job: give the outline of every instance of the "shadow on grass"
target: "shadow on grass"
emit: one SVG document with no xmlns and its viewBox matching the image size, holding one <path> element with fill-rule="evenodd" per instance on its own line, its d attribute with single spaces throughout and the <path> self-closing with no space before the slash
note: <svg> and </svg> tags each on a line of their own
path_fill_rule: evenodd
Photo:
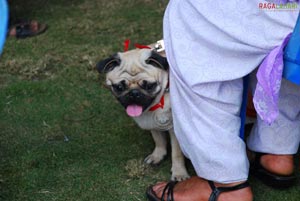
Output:
<svg viewBox="0 0 300 201">
<path fill-rule="evenodd" d="M 10 23 L 12 24 L 18 20 L 23 19 L 37 19 L 41 17 L 42 16 L 47 17 L 47 14 L 50 10 L 61 7 L 66 7 L 69 5 L 77 5 L 81 3 L 83 1 L 77 0 L 25 0 L 27 1 L 21 0 L 8 0 L 9 7 L 10 13 Z"/>
</svg>

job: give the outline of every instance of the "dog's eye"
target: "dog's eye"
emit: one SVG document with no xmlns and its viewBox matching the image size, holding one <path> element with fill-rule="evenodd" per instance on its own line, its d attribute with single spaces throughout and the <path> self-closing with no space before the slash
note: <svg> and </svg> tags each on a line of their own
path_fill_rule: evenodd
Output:
<svg viewBox="0 0 300 201">
<path fill-rule="evenodd" d="M 123 92 L 127 89 L 125 81 L 121 81 L 120 83 L 116 84 L 112 84 L 112 86 L 115 92 L 116 91 L 118 93 L 122 93 Z"/>
<path fill-rule="evenodd" d="M 116 84 L 112 85 L 113 89 L 117 92 L 123 92 L 125 90 L 124 86 L 120 84 L 118 84 L 114 85 Z"/>
<path fill-rule="evenodd" d="M 141 86 L 141 88 L 146 89 L 144 90 L 150 91 L 154 90 L 157 86 L 158 85 L 157 82 L 153 82 L 151 83 L 144 80 Z"/>
</svg>

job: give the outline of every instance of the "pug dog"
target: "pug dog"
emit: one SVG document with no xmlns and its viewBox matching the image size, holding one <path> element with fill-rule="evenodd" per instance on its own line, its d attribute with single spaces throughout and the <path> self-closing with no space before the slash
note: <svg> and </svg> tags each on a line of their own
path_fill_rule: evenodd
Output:
<svg viewBox="0 0 300 201">
<path fill-rule="evenodd" d="M 124 108 L 128 116 L 133 118 L 140 128 L 150 130 L 155 143 L 155 147 L 152 153 L 145 158 L 144 162 L 148 164 L 157 165 L 164 159 L 167 153 L 167 145 L 166 132 L 169 132 L 172 152 L 171 157 L 172 158 L 171 179 L 179 181 L 190 178 L 184 163 L 185 159 L 182 153 L 179 145 L 174 133 L 171 110 L 169 92 L 168 74 L 169 66 L 167 60 L 163 52 L 157 52 L 156 49 L 134 49 L 126 52 L 120 52 L 110 57 L 99 62 L 96 67 L 99 73 L 106 75 L 106 84 L 110 89 L 112 93 Z"/>
</svg>

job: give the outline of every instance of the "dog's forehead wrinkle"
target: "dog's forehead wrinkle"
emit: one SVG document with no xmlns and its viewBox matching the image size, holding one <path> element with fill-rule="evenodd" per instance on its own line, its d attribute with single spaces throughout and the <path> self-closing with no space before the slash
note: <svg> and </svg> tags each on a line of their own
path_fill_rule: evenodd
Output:
<svg viewBox="0 0 300 201">
<path fill-rule="evenodd" d="M 115 77 L 117 78 L 113 78 L 110 82 L 113 84 L 122 84 L 120 83 L 128 84 L 130 81 L 125 77 Z"/>
<path fill-rule="evenodd" d="M 149 49 L 136 49 L 122 53 L 119 53 L 119 54 L 121 61 L 121 66 L 120 70 L 129 72 L 128 73 L 128 74 L 133 76 L 144 71 L 147 71 L 151 73 L 155 72 L 159 73 L 160 71 L 161 70 L 157 68 L 150 65 L 146 63 L 146 60 L 151 56 L 151 52 L 153 52 Z"/>
<path fill-rule="evenodd" d="M 143 72 L 144 71 L 142 67 L 139 64 L 132 61 L 129 64 L 129 62 L 125 64 L 123 68 L 122 69 L 123 73 L 126 73 L 132 76 L 134 76 L 138 74 Z"/>
<path fill-rule="evenodd" d="M 121 60 L 123 60 L 127 63 L 133 62 L 139 64 L 149 58 L 151 54 L 151 50 L 149 49 L 135 49 L 130 51 L 122 53 L 119 53 L 120 55 Z"/>
<path fill-rule="evenodd" d="M 108 73 L 106 76 L 106 82 L 109 82 L 111 84 L 117 84 L 123 81 L 125 81 L 126 85 L 129 82 L 127 76 L 125 75 L 121 72 L 116 72 L 112 73 Z"/>
</svg>

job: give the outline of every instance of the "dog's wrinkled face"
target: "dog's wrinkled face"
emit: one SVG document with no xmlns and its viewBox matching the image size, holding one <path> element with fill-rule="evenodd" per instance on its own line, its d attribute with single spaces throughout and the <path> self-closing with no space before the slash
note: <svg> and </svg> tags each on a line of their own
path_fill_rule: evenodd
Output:
<svg viewBox="0 0 300 201">
<path fill-rule="evenodd" d="M 97 70 L 101 73 L 106 73 L 106 83 L 111 89 L 114 95 L 125 108 L 128 115 L 134 117 L 140 116 L 143 112 L 149 108 L 159 95 L 163 94 L 168 82 L 168 64 L 166 58 L 161 56 L 157 53 L 148 49 L 137 49 L 126 52 L 117 54 L 98 63 L 97 66 Z"/>
</svg>

